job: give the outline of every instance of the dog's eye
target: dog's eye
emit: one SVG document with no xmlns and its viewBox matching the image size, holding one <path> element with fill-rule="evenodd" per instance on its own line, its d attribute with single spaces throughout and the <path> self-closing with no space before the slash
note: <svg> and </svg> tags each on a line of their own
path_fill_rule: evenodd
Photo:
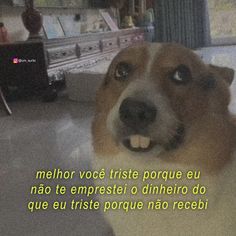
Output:
<svg viewBox="0 0 236 236">
<path fill-rule="evenodd" d="M 130 64 L 123 62 L 122 62 L 118 64 L 116 68 L 115 74 L 115 78 L 118 80 L 123 80 L 127 79 L 127 78 L 130 73 L 132 69 L 132 66 Z"/>
<path fill-rule="evenodd" d="M 177 84 L 186 84 L 191 81 L 191 73 L 188 67 L 184 65 L 181 65 L 177 67 L 174 71 L 171 76 L 171 80 Z"/>
</svg>

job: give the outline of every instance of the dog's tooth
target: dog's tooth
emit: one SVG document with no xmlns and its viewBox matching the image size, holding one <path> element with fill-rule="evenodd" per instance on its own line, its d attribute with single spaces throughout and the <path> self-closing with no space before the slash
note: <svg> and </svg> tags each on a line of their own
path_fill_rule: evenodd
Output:
<svg viewBox="0 0 236 236">
<path fill-rule="evenodd" d="M 145 149 L 149 147 L 151 141 L 150 138 L 146 137 L 140 137 L 140 144 L 141 148 L 144 148 Z"/>
<path fill-rule="evenodd" d="M 140 136 L 138 135 L 134 135 L 130 137 L 130 143 L 131 147 L 135 148 L 139 148 L 140 146 Z"/>
</svg>

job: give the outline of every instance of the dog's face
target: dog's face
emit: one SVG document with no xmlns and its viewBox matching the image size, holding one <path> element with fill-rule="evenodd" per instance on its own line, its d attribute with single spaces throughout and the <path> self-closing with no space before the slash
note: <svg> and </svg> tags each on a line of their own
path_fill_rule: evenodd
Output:
<svg viewBox="0 0 236 236">
<path fill-rule="evenodd" d="M 226 68 L 221 68 L 204 64 L 196 54 L 190 50 L 179 45 L 173 44 L 145 44 L 128 48 L 120 52 L 112 62 L 104 82 L 97 95 L 97 108 L 96 115 L 93 126 L 95 151 L 103 153 L 109 152 L 114 154 L 120 152 L 134 153 L 136 155 L 153 155 L 158 156 L 165 152 L 176 149 L 183 143 L 190 127 L 196 122 L 209 114 L 227 114 L 229 101 L 229 85 L 233 79 L 233 70 Z"/>
</svg>

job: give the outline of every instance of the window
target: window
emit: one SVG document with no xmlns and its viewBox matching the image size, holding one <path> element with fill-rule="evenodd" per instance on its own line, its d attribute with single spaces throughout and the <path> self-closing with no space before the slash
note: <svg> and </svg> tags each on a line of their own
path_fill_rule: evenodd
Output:
<svg viewBox="0 0 236 236">
<path fill-rule="evenodd" d="M 235 25 L 236 19 L 236 1 L 234 0 L 208 0 L 209 9 L 210 21 L 211 30 L 212 44 L 236 44 L 236 23 Z"/>
</svg>

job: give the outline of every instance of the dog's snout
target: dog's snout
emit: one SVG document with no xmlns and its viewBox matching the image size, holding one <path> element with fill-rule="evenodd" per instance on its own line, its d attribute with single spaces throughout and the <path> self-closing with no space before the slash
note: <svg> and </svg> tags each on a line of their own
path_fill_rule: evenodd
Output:
<svg viewBox="0 0 236 236">
<path fill-rule="evenodd" d="M 149 125 L 154 122 L 157 114 L 157 110 L 154 105 L 149 102 L 145 102 L 136 100 L 132 98 L 126 98 L 122 103 L 119 110 L 120 115 L 120 119 L 126 126 L 137 129 L 138 128 L 145 128 Z"/>
</svg>

